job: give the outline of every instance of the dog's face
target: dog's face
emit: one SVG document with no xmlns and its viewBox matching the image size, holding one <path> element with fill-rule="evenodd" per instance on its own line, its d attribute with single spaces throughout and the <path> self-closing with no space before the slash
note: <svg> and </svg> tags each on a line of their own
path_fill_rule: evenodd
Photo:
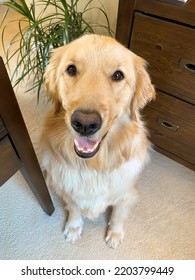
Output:
<svg viewBox="0 0 195 280">
<path fill-rule="evenodd" d="M 63 108 L 64 112 L 64 119 L 69 130 L 73 138 L 75 151 L 78 156 L 84 158 L 90 158 L 96 155 L 104 138 L 122 122 L 129 122 L 135 120 L 139 117 L 139 109 L 154 97 L 155 92 L 145 68 L 145 62 L 139 57 L 134 54 L 110 37 L 95 35 L 87 35 L 67 45 L 54 50 L 51 60 L 46 70 L 45 77 L 45 84 L 48 92 L 55 103 L 56 113 Z"/>
</svg>

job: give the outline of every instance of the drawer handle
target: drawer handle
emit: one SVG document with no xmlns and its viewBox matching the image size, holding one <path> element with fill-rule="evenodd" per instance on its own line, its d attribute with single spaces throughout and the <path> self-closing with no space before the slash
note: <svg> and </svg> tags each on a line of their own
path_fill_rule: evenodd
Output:
<svg viewBox="0 0 195 280">
<path fill-rule="evenodd" d="M 195 73 L 195 63 L 193 63 L 184 59 L 181 59 L 180 64 L 180 68 L 185 69 L 186 69 L 192 73 Z"/>
<path fill-rule="evenodd" d="M 163 126 L 175 132 L 179 129 L 179 126 L 169 122 L 161 118 L 158 118 L 158 123 Z"/>
</svg>

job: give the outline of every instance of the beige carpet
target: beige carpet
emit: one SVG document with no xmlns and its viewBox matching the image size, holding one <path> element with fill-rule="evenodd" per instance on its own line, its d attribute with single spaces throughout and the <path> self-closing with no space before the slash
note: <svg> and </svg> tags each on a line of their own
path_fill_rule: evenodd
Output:
<svg viewBox="0 0 195 280">
<path fill-rule="evenodd" d="M 124 242 L 121 246 L 114 250 L 108 248 L 104 240 L 108 218 L 108 213 L 102 214 L 99 218 L 94 221 L 85 220 L 84 230 L 81 239 L 73 245 L 65 243 L 62 232 L 64 227 L 65 217 L 64 204 L 53 196 L 55 211 L 51 217 L 44 213 L 23 178 L 19 171 L 0 188 L 0 259 L 120 259 L 195 259 L 195 173 L 181 165 L 153 151 L 151 161 L 143 173 L 141 178 L 139 187 L 140 199 L 139 203 L 133 208 L 126 225 L 126 234 Z M 36 101 L 36 95 L 25 93 L 22 87 L 18 90 L 17 96 L 23 115 L 36 150 L 38 146 L 37 139 L 40 131 L 42 119 L 46 111 L 48 106 L 46 102 L 41 101 L 38 107 Z"/>
</svg>

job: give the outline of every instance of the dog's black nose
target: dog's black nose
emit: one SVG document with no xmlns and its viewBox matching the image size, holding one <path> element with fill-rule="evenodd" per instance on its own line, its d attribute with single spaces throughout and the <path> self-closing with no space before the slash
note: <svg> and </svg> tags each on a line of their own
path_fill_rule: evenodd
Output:
<svg viewBox="0 0 195 280">
<path fill-rule="evenodd" d="M 102 124 L 102 120 L 100 115 L 98 112 L 94 111 L 91 112 L 89 111 L 78 110 L 74 112 L 71 117 L 71 124 L 75 131 L 81 135 L 82 136 L 89 136 L 94 134 L 100 129 Z"/>
</svg>

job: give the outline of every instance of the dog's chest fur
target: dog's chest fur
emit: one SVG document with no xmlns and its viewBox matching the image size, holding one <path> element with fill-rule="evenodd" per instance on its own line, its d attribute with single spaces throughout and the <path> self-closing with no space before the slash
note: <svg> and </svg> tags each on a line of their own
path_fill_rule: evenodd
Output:
<svg viewBox="0 0 195 280">
<path fill-rule="evenodd" d="M 108 206 L 115 205 L 120 201 L 133 198 L 135 194 L 134 185 L 136 176 L 140 173 L 143 163 L 136 159 L 132 159 L 111 172 L 97 172 L 96 170 L 90 169 L 86 166 L 81 169 L 62 164 L 52 156 L 51 157 L 47 155 L 48 156 L 43 157 L 43 168 L 47 170 L 52 170 L 52 172 L 47 174 L 47 182 L 59 196 L 63 197 L 67 204 L 72 203 L 76 204 L 79 207 L 83 214 L 89 218 L 96 218 L 101 212 L 105 211 Z"/>
</svg>

